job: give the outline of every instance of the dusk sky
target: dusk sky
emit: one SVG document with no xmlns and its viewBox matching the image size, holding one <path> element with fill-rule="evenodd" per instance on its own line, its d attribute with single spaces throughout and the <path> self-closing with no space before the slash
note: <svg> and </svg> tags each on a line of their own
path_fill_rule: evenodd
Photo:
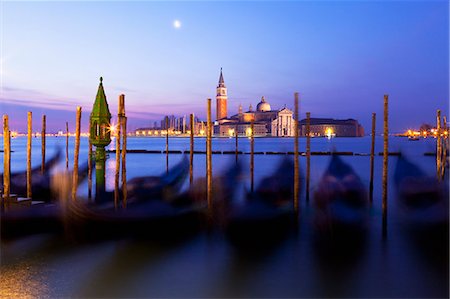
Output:
<svg viewBox="0 0 450 299">
<path fill-rule="evenodd" d="M 389 93 L 391 133 L 418 127 L 424 122 L 435 123 L 436 108 L 448 116 L 449 100 L 449 1 L 354 1 L 219 2 L 213 1 L 181 2 L 87 2 L 7 2 L 1 1 L 1 93 L 0 112 L 9 114 L 12 130 L 25 131 L 27 110 L 33 111 L 35 131 L 40 130 L 40 116 L 47 113 L 49 131 L 63 130 L 66 120 L 74 127 L 76 106 L 83 106 L 83 129 L 87 128 L 88 119 L 101 75 L 112 114 L 116 114 L 118 95 L 124 92 L 130 129 L 149 125 L 167 114 L 182 116 L 194 113 L 205 120 L 206 98 L 212 98 L 215 112 L 215 92 L 221 66 L 228 91 L 228 115 L 235 114 L 240 103 L 246 110 L 251 103 L 254 108 L 263 95 L 275 110 L 284 107 L 293 108 L 293 93 L 299 91 L 301 98 L 301 119 L 308 110 L 313 117 L 357 118 L 369 133 L 371 113 L 377 112 L 379 129 L 382 121 L 383 95 Z"/>
</svg>

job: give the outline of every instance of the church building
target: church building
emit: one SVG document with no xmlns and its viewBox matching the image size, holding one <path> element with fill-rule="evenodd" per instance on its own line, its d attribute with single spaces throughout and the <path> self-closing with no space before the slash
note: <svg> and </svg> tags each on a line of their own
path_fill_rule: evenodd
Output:
<svg viewBox="0 0 450 299">
<path fill-rule="evenodd" d="M 293 118 L 293 112 L 285 107 L 279 110 L 272 110 L 271 106 L 263 96 L 254 111 L 251 104 L 245 113 L 240 104 L 238 113 L 228 117 L 227 114 L 227 92 L 221 68 L 219 82 L 216 91 L 216 120 L 214 124 L 214 135 L 219 136 L 234 136 L 237 134 L 240 136 L 248 136 L 252 133 L 250 129 L 252 121 L 254 125 L 254 136 L 272 136 L 277 137 L 290 136 L 294 136 L 294 130 L 295 121 Z"/>
</svg>

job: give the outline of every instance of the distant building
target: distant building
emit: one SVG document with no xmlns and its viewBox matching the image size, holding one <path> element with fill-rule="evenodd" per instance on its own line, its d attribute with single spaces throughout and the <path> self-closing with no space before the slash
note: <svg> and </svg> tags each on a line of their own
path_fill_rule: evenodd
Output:
<svg viewBox="0 0 450 299">
<path fill-rule="evenodd" d="M 236 133 L 242 136 L 246 136 L 250 135 L 250 128 L 252 121 L 254 125 L 254 135 L 259 136 L 294 136 L 294 129 L 295 121 L 293 118 L 293 112 L 287 108 L 283 108 L 279 110 L 272 110 L 270 105 L 263 97 L 256 107 L 254 112 L 251 104 L 247 112 L 243 112 L 241 104 L 237 114 L 227 117 L 227 93 L 221 69 L 217 90 L 216 101 L 216 121 L 214 127 L 214 134 L 220 136 L 235 136 Z"/>
<path fill-rule="evenodd" d="M 364 136 L 364 130 L 357 120 L 351 119 L 340 120 L 336 119 L 326 118 L 310 118 L 310 132 L 311 136 L 325 136 L 348 137 L 360 137 Z M 302 136 L 306 136 L 306 119 L 302 119 L 299 124 L 300 134 Z"/>
<path fill-rule="evenodd" d="M 191 128 L 186 116 L 178 117 L 171 115 L 163 118 L 160 122 L 160 126 L 157 126 L 158 122 L 155 121 L 153 127 L 145 127 L 139 128 L 135 130 L 135 136 L 158 136 L 165 135 L 168 130 L 169 135 L 181 135 L 185 134 L 190 133 Z M 194 117 L 194 135 L 205 135 L 205 131 L 206 131 L 204 122 L 200 121 L 198 117 Z M 168 128 L 166 125 L 166 117 L 167 118 Z"/>
</svg>

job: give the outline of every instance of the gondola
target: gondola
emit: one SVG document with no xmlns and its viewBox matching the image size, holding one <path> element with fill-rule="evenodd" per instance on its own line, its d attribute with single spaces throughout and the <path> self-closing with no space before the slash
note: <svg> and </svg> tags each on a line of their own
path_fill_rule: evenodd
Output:
<svg viewBox="0 0 450 299">
<path fill-rule="evenodd" d="M 394 182 L 396 186 L 398 197 L 403 208 L 418 212 L 424 212 L 431 208 L 438 206 L 441 204 L 445 204 L 444 195 L 444 184 L 440 183 L 435 176 L 428 176 L 425 172 L 402 155 L 398 157 L 395 169 L 394 176 Z M 437 220 L 437 217 L 425 217 L 424 222 L 427 218 L 431 221 Z"/>
<path fill-rule="evenodd" d="M 104 238 L 125 235 L 146 235 L 150 236 L 160 231 L 169 231 L 169 219 L 179 219 L 173 221 L 175 227 L 181 231 L 190 228 L 189 222 L 183 223 L 186 225 L 178 228 L 175 223 L 181 223 L 177 220 L 196 218 L 199 207 L 185 200 L 178 200 L 179 195 L 179 188 L 175 190 L 174 186 L 180 186 L 183 182 L 179 174 L 175 180 L 168 180 L 165 173 L 159 180 L 160 184 L 145 185 L 141 186 L 138 194 L 145 194 L 145 188 L 149 188 L 147 194 L 155 196 L 155 190 L 170 190 L 178 193 L 166 198 L 164 191 L 159 193 L 160 197 L 148 197 L 146 201 L 142 198 L 129 197 L 127 209 L 115 208 L 113 201 L 98 203 L 89 202 L 80 198 L 76 201 L 67 199 L 55 203 L 32 206 L 15 211 L 7 211 L 2 214 L 2 236 L 11 236 L 40 232 L 64 231 L 72 235 Z M 184 169 L 185 159 L 170 170 L 169 174 L 177 173 L 175 168 Z M 153 234 L 150 229 L 155 229 Z M 139 187 L 134 185 L 135 190 Z M 186 177 L 185 173 L 181 177 Z"/>
<path fill-rule="evenodd" d="M 188 161 L 185 156 L 181 161 L 167 172 L 158 177 L 154 176 L 134 178 L 127 182 L 128 195 L 126 208 L 115 207 L 112 199 L 108 202 L 88 204 L 84 202 L 68 202 L 65 211 L 65 225 L 68 234 L 72 235 L 79 239 L 92 240 L 127 237 L 156 238 L 171 240 L 175 240 L 195 232 L 201 223 L 206 204 L 195 202 L 180 191 L 188 173 Z"/>
<path fill-rule="evenodd" d="M 48 201 L 51 199 L 50 174 L 53 168 L 58 164 L 62 154 L 60 150 L 57 150 L 54 156 L 45 162 L 45 171 L 43 174 L 41 171 L 41 165 L 36 167 L 32 168 L 31 172 L 32 182 L 32 189 L 33 199 L 40 200 Z M 22 172 L 15 172 L 10 175 L 10 190 L 11 194 L 16 194 L 19 196 L 26 196 L 27 192 L 27 177 L 26 170 Z M 0 174 L 0 180 L 3 181 L 3 174 Z"/>
<path fill-rule="evenodd" d="M 368 224 L 368 199 L 366 189 L 360 178 L 355 172 L 351 166 L 346 163 L 337 155 L 333 155 L 327 169 L 316 187 L 313 195 L 315 211 L 315 219 L 314 221 L 319 237 L 331 237 L 339 239 L 356 239 L 363 236 Z"/>
<path fill-rule="evenodd" d="M 263 179 L 256 189 L 253 193 L 249 192 L 244 203 L 239 204 L 235 204 L 230 214 L 226 229 L 226 234 L 230 241 L 240 249 L 252 249 L 256 246 L 261 250 L 264 248 L 270 250 L 272 246 L 277 244 L 286 237 L 295 225 L 295 215 L 293 207 L 293 182 L 294 166 L 291 158 L 285 157 L 281 162 L 273 174 Z"/>
<path fill-rule="evenodd" d="M 132 201 L 147 201 L 153 198 L 156 199 L 161 199 L 170 200 L 175 198 L 178 194 L 180 189 L 184 183 L 189 171 L 189 162 L 186 156 L 184 156 L 179 163 L 178 163 L 168 171 L 163 173 L 159 176 L 142 176 L 133 178 L 127 182 L 127 197 Z"/>
<path fill-rule="evenodd" d="M 152 199 L 148 201 L 139 201 L 128 204 L 126 208 L 122 208 L 90 206 L 80 202 L 68 202 L 65 212 L 64 223 L 66 230 L 66 234 L 77 239 L 90 241 L 128 237 L 134 237 L 150 239 L 155 238 L 162 238 L 168 240 L 174 240 L 196 232 L 202 221 L 204 210 L 204 205 L 194 204 L 176 204 L 168 201 Z"/>
<path fill-rule="evenodd" d="M 399 207 L 399 217 L 401 222 L 407 233 L 417 245 L 434 256 L 438 256 L 438 251 L 448 257 L 449 210 L 449 204 L 448 185 L 444 182 L 438 181 L 436 177 L 428 175 L 421 169 L 402 155 L 398 158 L 394 173 L 394 181 L 396 188 Z"/>
</svg>

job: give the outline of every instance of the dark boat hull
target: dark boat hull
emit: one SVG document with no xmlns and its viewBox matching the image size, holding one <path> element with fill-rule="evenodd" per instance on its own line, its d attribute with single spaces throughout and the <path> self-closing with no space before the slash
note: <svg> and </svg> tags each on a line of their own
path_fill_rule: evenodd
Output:
<svg viewBox="0 0 450 299">
<path fill-rule="evenodd" d="M 66 233 L 77 239 L 92 241 L 97 240 L 123 238 L 128 237 L 174 241 L 190 236 L 199 231 L 199 229 L 203 224 L 205 209 L 198 206 L 178 207 L 162 201 L 149 201 L 129 205 L 126 209 L 116 210 L 112 208 L 103 209 L 88 207 L 82 204 L 71 204 L 68 210 L 66 217 L 65 225 L 67 229 Z"/>
<path fill-rule="evenodd" d="M 449 202 L 448 185 L 444 182 L 439 182 L 436 177 L 428 175 L 417 166 L 402 156 L 398 158 L 394 174 L 394 181 L 396 186 L 399 205 L 399 217 L 405 232 L 412 244 L 430 259 L 439 259 L 448 261 L 449 223 Z"/>
<path fill-rule="evenodd" d="M 314 194 L 314 200 L 315 214 L 314 221 L 317 237 L 330 241 L 341 242 L 352 241 L 359 241 L 364 239 L 366 231 L 368 227 L 368 199 L 366 189 L 357 175 L 351 167 L 336 156 L 333 156 L 329 166 L 318 185 Z"/>
<path fill-rule="evenodd" d="M 230 210 L 225 229 L 227 237 L 233 245 L 242 250 L 254 250 L 256 247 L 259 252 L 269 250 L 285 239 L 296 227 L 296 219 L 293 207 L 293 189 L 294 167 L 292 159 L 288 157 L 282 160 L 273 174 L 263 179 L 253 194 L 249 193 L 245 202 L 241 205 L 234 205 Z"/>
</svg>

